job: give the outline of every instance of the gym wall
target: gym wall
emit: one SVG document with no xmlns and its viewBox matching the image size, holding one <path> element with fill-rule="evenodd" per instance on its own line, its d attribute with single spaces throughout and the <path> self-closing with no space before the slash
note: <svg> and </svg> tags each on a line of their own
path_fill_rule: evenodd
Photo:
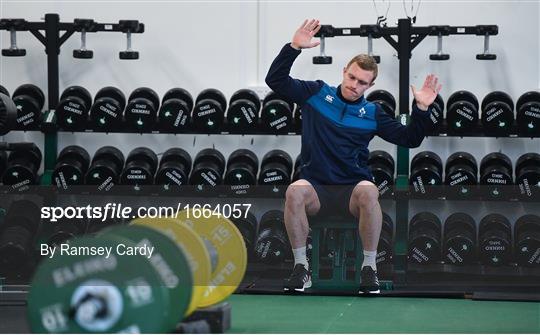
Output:
<svg viewBox="0 0 540 335">
<path fill-rule="evenodd" d="M 195 97 L 203 88 L 214 87 L 223 91 L 228 98 L 238 88 L 264 86 L 264 78 L 272 60 L 305 18 L 319 18 L 323 24 L 346 27 L 375 23 L 377 15 L 385 15 L 387 2 L 373 1 L 349 2 L 308 2 L 219 1 L 139 2 L 125 1 L 103 2 L 71 1 L 1 1 L 0 17 L 39 20 L 46 13 L 60 13 L 60 21 L 71 21 L 75 18 L 92 18 L 100 22 L 116 22 L 120 19 L 137 19 L 145 24 L 146 33 L 133 35 L 133 48 L 141 53 L 138 61 L 120 61 L 117 54 L 126 47 L 125 35 L 116 33 L 87 34 L 87 48 L 94 50 L 94 60 L 80 60 L 72 58 L 71 51 L 80 45 L 79 34 L 75 34 L 63 45 L 60 57 L 60 91 L 71 85 L 83 85 L 94 95 L 100 87 L 111 85 L 119 87 L 127 95 L 138 86 L 149 86 L 161 95 L 172 86 L 187 88 Z M 443 40 L 443 50 L 452 56 L 447 62 L 430 61 L 427 56 L 436 51 L 436 37 L 427 37 L 413 52 L 411 63 L 411 83 L 420 87 L 426 74 L 436 73 L 444 85 L 441 94 L 445 100 L 454 90 L 465 89 L 471 91 L 481 100 L 488 92 L 495 90 L 506 91 L 516 100 L 524 91 L 540 88 L 540 2 L 502 1 L 453 2 L 437 1 L 422 1 L 418 12 L 416 25 L 444 24 L 457 25 L 498 24 L 499 34 L 490 38 L 490 50 L 499 57 L 494 61 L 477 61 L 474 56 L 483 51 L 483 38 L 479 36 L 451 36 Z M 181 146 L 193 156 L 203 148 L 214 146 L 227 157 L 234 149 L 242 147 L 254 150 L 260 156 L 274 148 L 284 148 L 295 158 L 300 149 L 300 136 L 160 135 L 59 133 L 58 149 L 71 144 L 83 145 L 92 155 L 98 147 L 115 143 L 125 153 L 137 146 L 147 146 L 159 153 L 172 146 Z M 333 56 L 333 65 L 312 65 L 311 58 L 319 53 L 319 48 L 303 51 L 293 67 L 292 76 L 304 79 L 322 79 L 334 85 L 339 84 L 343 67 L 354 54 L 367 51 L 367 38 L 339 37 L 327 39 L 326 54 Z M 43 46 L 30 33 L 18 33 L 18 47 L 28 49 L 26 58 L 0 58 L 0 82 L 11 91 L 22 83 L 33 83 L 47 91 L 46 60 Z M 436 150 L 444 161 L 450 153 L 460 150 L 471 152 L 479 160 L 488 152 L 503 150 L 514 162 L 521 153 L 539 150 L 540 139 L 517 139 L 465 138 L 427 138 L 420 148 L 412 150 L 410 156 L 421 150 Z M 398 97 L 398 61 L 394 51 L 383 39 L 374 40 L 374 52 L 381 56 L 380 73 L 375 87 L 388 90 Z M 394 26 L 405 14 L 403 1 L 394 1 L 388 12 L 388 26 Z M 33 140 L 42 147 L 43 135 L 39 133 L 12 132 L 4 138 L 9 141 Z M 395 157 L 395 146 L 376 138 L 369 148 L 386 150 Z M 5 48 L 9 43 L 9 33 L 1 32 L 0 43 Z M 410 1 L 405 1 L 406 12 L 411 16 Z"/>
</svg>

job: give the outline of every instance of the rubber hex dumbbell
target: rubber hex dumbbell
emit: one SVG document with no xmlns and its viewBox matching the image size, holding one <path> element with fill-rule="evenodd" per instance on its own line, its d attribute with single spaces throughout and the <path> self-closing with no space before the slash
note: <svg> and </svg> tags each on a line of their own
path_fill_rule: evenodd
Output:
<svg viewBox="0 0 540 335">
<path fill-rule="evenodd" d="M 125 96 L 121 90 L 115 87 L 109 86 L 100 89 L 96 94 L 94 98 L 94 102 L 91 108 L 90 117 L 90 122 L 93 129 L 107 131 L 119 130 L 123 122 L 123 115 L 126 102 Z"/>
<path fill-rule="evenodd" d="M 44 105 L 45 97 L 41 89 L 35 85 L 31 84 L 25 84 L 18 87 L 13 93 L 12 98 L 17 108 L 16 127 L 18 129 L 34 129 L 40 125 L 43 117 L 42 113 L 42 109 Z"/>
<path fill-rule="evenodd" d="M 223 127 L 224 118 L 227 105 L 227 101 L 223 93 L 216 89 L 209 88 L 204 90 L 197 96 L 194 111 L 193 109 L 192 120 L 194 128 L 197 132 L 207 133 L 220 133 Z"/>
<path fill-rule="evenodd" d="M 279 185 L 287 185 L 290 183 L 292 170 L 292 159 L 289 154 L 282 150 L 276 149 L 277 150 L 272 150 L 263 156 L 261 163 L 261 167 L 258 180 L 258 185 L 268 186 L 273 185 L 273 189 L 276 193 L 280 190 Z"/>
<path fill-rule="evenodd" d="M 85 178 L 85 183 L 88 185 L 96 185 L 98 191 L 108 191 L 115 185 L 119 183 L 119 179 L 124 166 L 124 156 L 121 151 L 114 147 L 110 146 L 105 146 L 98 149 L 95 153 Z"/>
<path fill-rule="evenodd" d="M 408 258 L 410 262 L 421 264 L 432 264 L 441 260 L 441 223 L 439 219 L 435 214 L 428 212 L 422 212 L 415 215 L 411 220 L 409 226 L 409 237 Z"/>
<path fill-rule="evenodd" d="M 77 145 L 73 145 L 64 148 L 59 154 L 57 160 L 52 176 L 52 180 L 57 187 L 61 189 L 67 189 L 69 185 L 80 185 L 84 184 L 84 178 L 87 172 L 90 162 L 90 157 L 87 151 L 83 148 Z"/>
<path fill-rule="evenodd" d="M 158 114 L 157 129 L 161 131 L 176 133 L 183 133 L 187 131 L 191 122 L 191 114 L 193 107 L 193 99 L 190 93 L 186 90 L 182 88 L 172 88 L 165 93 L 162 99 L 162 103 Z"/>
<path fill-rule="evenodd" d="M 270 92 L 264 97 L 261 115 L 261 128 L 265 133 L 272 134 L 286 134 L 292 130 L 294 106 L 293 102 L 274 92 Z"/>
<path fill-rule="evenodd" d="M 287 235 L 284 222 L 284 213 L 279 210 L 270 210 L 262 215 L 259 224 L 259 230 L 255 246 L 255 254 L 257 259 L 262 262 L 268 264 L 278 264 L 283 262 L 287 256 L 291 253 L 291 249 Z"/>
<path fill-rule="evenodd" d="M 520 198 L 526 200 L 532 200 L 540 198 L 540 154 L 532 152 L 520 156 L 516 162 L 515 168 L 516 184 L 517 185 Z"/>
<path fill-rule="evenodd" d="M 259 117 L 259 111 L 261 107 L 261 102 L 257 93 L 249 89 L 240 89 L 231 96 L 227 113 L 227 130 L 232 133 L 239 134 L 244 134 L 252 132 L 258 128 Z"/>
<path fill-rule="evenodd" d="M 481 119 L 483 128 L 487 135 L 501 136 L 505 136 L 509 134 L 514 121 L 514 104 L 512 98 L 507 93 L 499 91 L 495 91 L 486 95 L 482 101 L 481 108 L 482 106 L 482 115 Z"/>
<path fill-rule="evenodd" d="M 382 228 L 377 249 L 376 264 L 391 264 L 393 257 L 393 240 L 394 224 L 391 218 L 387 213 L 383 212 L 382 224 Z"/>
<path fill-rule="evenodd" d="M 480 185 L 483 185 L 483 190 L 482 194 L 486 194 L 491 198 L 497 199 L 498 198 L 505 198 L 511 195 L 510 188 L 514 183 L 513 180 L 513 173 L 512 162 L 508 156 L 499 152 L 493 152 L 483 157 L 480 164 Z"/>
<path fill-rule="evenodd" d="M 473 218 L 469 215 L 465 213 L 454 213 L 446 219 L 444 226 L 443 243 L 442 253 L 444 261 L 450 264 L 461 265 L 472 264 L 477 258 L 476 224 Z"/>
<path fill-rule="evenodd" d="M 438 133 L 442 124 L 443 120 L 443 113 L 445 105 L 443 98 L 438 93 L 433 103 L 428 107 L 428 111 L 430 114 L 430 119 L 432 123 L 432 126 L 428 134 L 434 134 Z M 416 105 L 416 101 L 417 100 L 413 99 L 412 106 Z"/>
<path fill-rule="evenodd" d="M 194 185 L 198 185 L 201 187 L 204 185 L 214 186 L 222 184 L 225 165 L 225 158 L 222 153 L 215 149 L 211 148 L 207 148 L 202 150 L 196 155 L 192 172 L 190 178 L 190 184 Z"/>
<path fill-rule="evenodd" d="M 540 219 L 539 215 L 527 214 L 520 217 L 516 222 L 514 228 L 515 250 L 515 257 L 518 265 L 530 267 L 536 267 L 540 266 Z"/>
<path fill-rule="evenodd" d="M 6 213 L 3 224 L 0 227 L 0 274 L 4 277 L 21 279 L 26 277 L 30 272 L 33 267 L 34 261 L 34 245 L 40 225 L 40 207 L 32 201 L 26 200 L 19 200 L 12 202 Z"/>
<path fill-rule="evenodd" d="M 180 148 L 171 148 L 163 152 L 156 175 L 155 182 L 158 185 L 163 185 L 164 190 L 169 190 L 173 186 L 179 186 L 188 184 L 188 177 L 191 170 L 192 160 L 188 152 Z"/>
<path fill-rule="evenodd" d="M 449 186 L 447 189 L 447 195 L 453 197 L 458 197 L 460 198 L 473 196 L 475 188 L 478 183 L 478 168 L 476 160 L 470 153 L 464 152 L 456 152 L 449 156 L 446 162 L 445 169 L 446 172 L 445 177 L 445 184 Z"/>
<path fill-rule="evenodd" d="M 142 132 L 149 132 L 155 124 L 159 105 L 159 95 L 153 90 L 146 87 L 141 87 L 136 89 L 130 94 L 124 114 L 126 124 L 128 128 Z"/>
<path fill-rule="evenodd" d="M 158 163 L 158 159 L 156 153 L 147 147 L 137 147 L 128 154 L 124 168 L 121 175 L 120 182 L 123 185 L 133 185 L 135 190 L 139 189 L 141 185 L 149 185 L 154 184 L 154 177 Z"/>
<path fill-rule="evenodd" d="M 258 223 L 255 216 L 252 212 L 247 212 L 245 216 L 243 215 L 239 218 L 231 218 L 231 220 L 235 225 L 241 233 L 244 239 L 245 244 L 248 251 L 248 255 L 249 259 L 253 258 L 254 254 L 255 246 L 257 235 L 258 227 Z"/>
<path fill-rule="evenodd" d="M 10 96 L 9 92 L 4 86 L 0 85 L 0 93 L 4 94 L 9 97 Z"/>
<path fill-rule="evenodd" d="M 411 192 L 414 196 L 433 199 L 438 198 L 441 194 L 441 187 L 443 179 L 443 167 L 441 158 L 435 153 L 431 151 L 422 151 L 415 155 L 411 161 L 411 171 L 409 183 L 412 187 Z"/>
<path fill-rule="evenodd" d="M 393 95 L 389 92 L 385 90 L 373 90 L 366 98 L 366 100 L 373 102 L 379 105 L 382 110 L 394 118 L 396 116 L 395 111 L 396 113 L 396 101 Z"/>
<path fill-rule="evenodd" d="M 27 185 L 36 185 L 38 182 L 38 172 L 42 158 L 42 154 L 38 147 L 34 143 L 29 150 L 16 150 L 11 152 L 8 158 L 7 166 L 2 177 L 2 181 L 4 185 L 9 185 L 14 189 L 21 189 Z"/>
<path fill-rule="evenodd" d="M 530 91 L 521 95 L 518 100 L 516 106 L 516 111 L 517 113 L 516 118 L 518 127 L 518 131 L 521 136 L 528 136 L 535 137 L 540 136 L 540 91 Z"/>
<path fill-rule="evenodd" d="M 449 134 L 462 134 L 473 131 L 478 126 L 479 114 L 478 112 L 479 106 L 478 100 L 475 95 L 468 91 L 460 90 L 461 91 L 454 92 L 448 99 L 446 103 L 447 109 L 446 116 Z"/>
<path fill-rule="evenodd" d="M 372 172 L 374 179 L 374 181 L 378 189 L 381 196 L 392 193 L 392 187 L 394 183 L 395 162 L 391 155 L 385 151 L 381 150 L 376 150 L 369 153 L 368 164 Z"/>
<path fill-rule="evenodd" d="M 224 177 L 224 184 L 229 185 L 238 186 L 255 185 L 257 181 L 258 165 L 258 159 L 255 153 L 247 149 L 238 149 L 231 153 L 227 162 L 227 170 Z"/>
<path fill-rule="evenodd" d="M 88 90 L 80 86 L 70 86 L 64 90 L 60 98 L 56 111 L 58 125 L 64 130 L 79 131 L 84 130 L 87 126 L 89 113 L 92 103 L 92 98 Z"/>
<path fill-rule="evenodd" d="M 484 216 L 479 225 L 479 258 L 483 264 L 497 266 L 507 264 L 510 262 L 512 254 L 512 249 L 511 225 L 507 218 L 500 214 L 495 213 Z"/>
</svg>

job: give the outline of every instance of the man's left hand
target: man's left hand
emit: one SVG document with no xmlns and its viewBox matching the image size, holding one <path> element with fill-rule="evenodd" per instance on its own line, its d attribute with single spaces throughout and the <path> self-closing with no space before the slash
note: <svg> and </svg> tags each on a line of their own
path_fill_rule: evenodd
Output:
<svg viewBox="0 0 540 335">
<path fill-rule="evenodd" d="M 417 105 L 419 109 L 427 112 L 428 108 L 435 100 L 443 85 L 438 84 L 438 78 L 433 74 L 429 74 L 426 78 L 422 87 L 418 92 L 412 84 L 411 89 Z"/>
</svg>

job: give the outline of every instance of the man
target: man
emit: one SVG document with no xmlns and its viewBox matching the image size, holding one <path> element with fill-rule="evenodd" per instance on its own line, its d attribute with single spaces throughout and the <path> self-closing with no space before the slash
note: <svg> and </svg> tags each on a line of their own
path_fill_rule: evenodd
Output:
<svg viewBox="0 0 540 335">
<path fill-rule="evenodd" d="M 410 125 L 403 126 L 374 103 L 366 101 L 362 94 L 373 85 L 378 73 L 376 61 L 366 55 L 359 55 L 353 58 L 343 70 L 343 80 L 337 88 L 331 87 L 322 81 L 305 81 L 291 78 L 289 74 L 294 61 L 302 49 L 316 47 L 320 42 L 311 40 L 321 27 L 318 20 L 306 20 L 295 33 L 291 43 L 286 44 L 273 62 L 266 77 L 266 84 L 276 92 L 296 102 L 302 109 L 301 179 L 290 185 L 286 192 L 285 211 L 285 224 L 293 251 L 295 266 L 283 289 L 301 291 L 312 286 L 306 254 L 306 242 L 309 228 L 307 217 L 325 212 L 329 209 L 347 211 L 359 219 L 359 229 L 364 257 L 361 269 L 361 280 L 360 293 L 380 293 L 376 269 L 376 252 L 382 224 L 382 214 L 378 198 L 378 191 L 367 163 L 369 141 L 376 135 L 391 143 L 410 148 L 418 147 L 424 138 L 425 131 L 432 126 L 427 107 L 432 104 L 441 88 L 435 75 L 428 75 L 421 89 L 417 91 L 414 86 L 410 86 L 417 104 L 412 109 Z M 327 185 L 339 185 L 338 191 Z"/>
</svg>

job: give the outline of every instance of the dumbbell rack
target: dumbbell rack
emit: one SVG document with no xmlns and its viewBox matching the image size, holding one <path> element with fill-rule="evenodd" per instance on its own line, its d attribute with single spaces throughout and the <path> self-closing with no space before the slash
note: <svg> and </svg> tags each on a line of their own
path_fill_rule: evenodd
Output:
<svg viewBox="0 0 540 335">
<path fill-rule="evenodd" d="M 315 36 L 321 38 L 321 56 L 314 58 L 314 63 L 327 64 L 331 62 L 331 58 L 324 54 L 324 39 L 339 36 L 355 36 L 368 37 L 370 45 L 372 38 L 384 38 L 397 52 L 399 63 L 399 114 L 398 119 L 403 125 L 407 124 L 409 111 L 410 59 L 412 55 L 412 50 L 421 43 L 426 36 L 437 36 L 439 40 L 439 54 L 441 50 L 441 36 L 456 35 L 471 35 L 484 36 L 484 54 L 476 55 L 478 60 L 491 60 L 496 59 L 495 55 L 489 53 L 489 36 L 498 34 L 498 26 L 494 25 L 460 26 L 435 26 L 415 27 L 411 26 L 411 18 L 406 19 L 399 19 L 397 27 L 384 27 L 377 25 L 361 25 L 360 27 L 336 28 L 330 25 L 322 25 L 320 30 Z M 396 209 L 396 228 L 394 245 L 395 249 L 393 264 L 394 284 L 409 286 L 407 282 L 407 270 L 413 270 L 421 274 L 432 271 L 441 274 L 448 270 L 457 274 L 490 274 L 501 275 L 505 274 L 505 269 L 490 269 L 483 267 L 479 270 L 460 267 L 448 265 L 434 265 L 425 270 L 420 267 L 410 266 L 407 261 L 407 249 L 410 194 L 409 189 L 409 148 L 397 147 L 396 181 L 394 197 Z M 438 131 L 427 136 L 437 136 L 482 137 L 488 136 L 480 129 L 471 133 L 457 135 L 447 134 L 447 127 L 444 120 Z M 514 123 L 507 137 L 530 137 L 519 134 Z M 538 275 L 534 270 L 521 268 L 516 271 L 523 275 L 531 274 Z M 445 57 L 433 57 L 432 60 L 446 60 L 447 55 L 440 55 Z M 326 62 L 321 62 L 321 58 L 325 58 Z M 397 35 L 397 41 L 392 37 Z M 369 51 L 371 55 L 371 47 Z"/>
<path fill-rule="evenodd" d="M 45 47 L 45 51 L 47 55 L 47 69 L 48 85 L 47 89 L 48 99 L 48 111 L 45 115 L 41 130 L 45 133 L 44 154 L 44 174 L 42 178 L 42 184 L 49 185 L 52 171 L 56 163 L 57 153 L 57 138 L 56 125 L 54 121 L 55 110 L 59 101 L 59 59 L 60 49 L 63 43 L 67 41 L 75 32 L 94 32 L 126 32 L 126 29 L 119 23 L 93 23 L 91 29 L 84 29 L 81 25 L 74 22 L 60 22 L 60 18 L 58 14 L 54 13 L 49 13 L 44 15 L 44 21 L 31 22 L 21 19 L 15 19 L 15 24 L 13 19 L 0 19 L 0 30 L 17 31 L 28 31 L 38 39 Z M 136 30 L 129 30 L 130 33 L 144 33 L 144 24 L 139 22 Z"/>
</svg>

